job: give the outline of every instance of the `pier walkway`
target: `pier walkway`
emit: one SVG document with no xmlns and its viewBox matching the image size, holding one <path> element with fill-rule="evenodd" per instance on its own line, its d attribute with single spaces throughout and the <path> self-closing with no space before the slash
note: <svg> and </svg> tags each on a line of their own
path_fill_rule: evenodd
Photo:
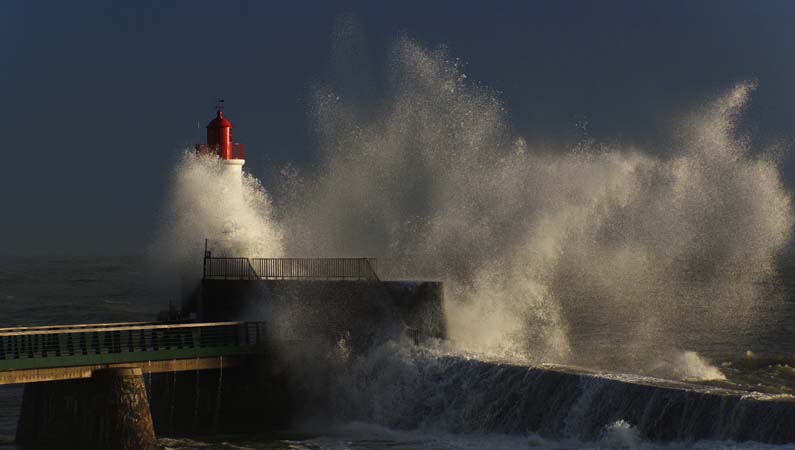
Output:
<svg viewBox="0 0 795 450">
<path fill-rule="evenodd" d="M 0 328 L 0 384 L 13 384 L 83 378 L 91 378 L 93 370 L 134 367 L 145 373 L 214 369 L 241 365 L 249 356 L 264 352 L 265 322 L 164 323 L 129 322 L 125 323 L 68 325 L 34 327 Z"/>
</svg>

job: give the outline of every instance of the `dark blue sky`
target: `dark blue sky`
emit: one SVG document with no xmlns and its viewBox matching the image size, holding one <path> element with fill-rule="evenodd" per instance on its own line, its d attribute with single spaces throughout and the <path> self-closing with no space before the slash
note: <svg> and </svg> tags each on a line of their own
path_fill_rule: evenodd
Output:
<svg viewBox="0 0 795 450">
<path fill-rule="evenodd" d="M 237 140 L 247 145 L 247 168 L 260 177 L 281 164 L 311 165 L 315 157 L 308 114 L 311 85 L 327 76 L 335 20 L 342 14 L 352 14 L 361 25 L 375 81 L 381 79 L 385 55 L 396 37 L 404 34 L 428 46 L 444 45 L 464 63 L 469 79 L 496 90 L 507 108 L 514 130 L 531 140 L 574 142 L 581 137 L 576 124 L 586 118 L 589 135 L 600 140 L 616 140 L 665 153 L 671 117 L 698 105 L 741 80 L 756 79 L 760 83 L 744 125 L 754 132 L 760 146 L 791 137 L 795 106 L 795 1 L 697 1 L 693 2 L 581 1 L 468 2 L 462 1 L 404 2 L 124 1 L 8 1 L 4 2 L 0 22 L 0 84 L 5 105 L 0 112 L 0 128 L 5 154 L 0 170 L 3 207 L 0 223 L 0 254 L 51 253 L 84 254 L 137 253 L 151 238 L 172 165 L 181 148 L 197 141 L 196 123 L 211 120 L 215 96 L 224 96 Z M 788 185 L 795 186 L 795 165 L 788 155 L 783 166 Z"/>
</svg>

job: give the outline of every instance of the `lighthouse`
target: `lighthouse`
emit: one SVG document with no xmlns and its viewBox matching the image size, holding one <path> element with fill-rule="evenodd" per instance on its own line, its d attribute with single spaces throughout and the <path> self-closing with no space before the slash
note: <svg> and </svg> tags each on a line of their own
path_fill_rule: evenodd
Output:
<svg viewBox="0 0 795 450">
<path fill-rule="evenodd" d="M 242 181 L 242 168 L 245 162 L 244 155 L 244 144 L 232 142 L 232 125 L 230 121 L 224 117 L 223 111 L 224 109 L 223 100 L 219 100 L 216 107 L 216 117 L 206 126 L 207 134 L 206 132 L 207 140 L 206 144 L 196 144 L 196 151 L 198 155 L 217 155 L 229 176 Z"/>
</svg>

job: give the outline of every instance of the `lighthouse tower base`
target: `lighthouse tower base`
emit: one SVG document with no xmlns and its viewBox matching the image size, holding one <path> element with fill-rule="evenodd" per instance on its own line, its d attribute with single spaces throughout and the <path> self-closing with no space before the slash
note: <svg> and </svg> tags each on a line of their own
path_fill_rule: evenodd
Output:
<svg viewBox="0 0 795 450">
<path fill-rule="evenodd" d="M 243 179 L 242 168 L 245 162 L 243 159 L 230 159 L 228 160 L 220 160 L 223 167 L 224 186 L 223 188 L 227 195 L 228 201 L 242 204 L 243 200 L 243 188 L 242 190 Z"/>
<path fill-rule="evenodd" d="M 224 167 L 224 171 L 228 177 L 233 178 L 237 181 L 242 183 L 242 168 L 246 160 L 240 159 L 229 159 L 227 160 L 222 160 Z"/>
</svg>

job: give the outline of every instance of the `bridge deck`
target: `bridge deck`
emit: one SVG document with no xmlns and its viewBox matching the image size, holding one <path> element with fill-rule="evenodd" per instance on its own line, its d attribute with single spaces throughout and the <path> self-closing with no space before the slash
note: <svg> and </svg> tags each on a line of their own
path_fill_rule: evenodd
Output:
<svg viewBox="0 0 795 450">
<path fill-rule="evenodd" d="M 0 384 L 9 384 L 62 379 L 83 378 L 98 368 L 137 366 L 148 372 L 211 369 L 237 364 L 243 356 L 264 352 L 264 322 L 218 322 L 214 323 L 140 323 L 96 324 L 11 328 L 0 329 Z"/>
<path fill-rule="evenodd" d="M 106 364 L 32 369 L 0 371 L 0 385 L 56 381 L 86 378 L 91 378 L 94 371 L 102 369 L 136 367 L 141 369 L 143 374 L 220 369 L 245 366 L 251 357 L 250 355 L 235 355 L 237 356 L 170 360 L 152 361 L 137 363 Z"/>
</svg>

